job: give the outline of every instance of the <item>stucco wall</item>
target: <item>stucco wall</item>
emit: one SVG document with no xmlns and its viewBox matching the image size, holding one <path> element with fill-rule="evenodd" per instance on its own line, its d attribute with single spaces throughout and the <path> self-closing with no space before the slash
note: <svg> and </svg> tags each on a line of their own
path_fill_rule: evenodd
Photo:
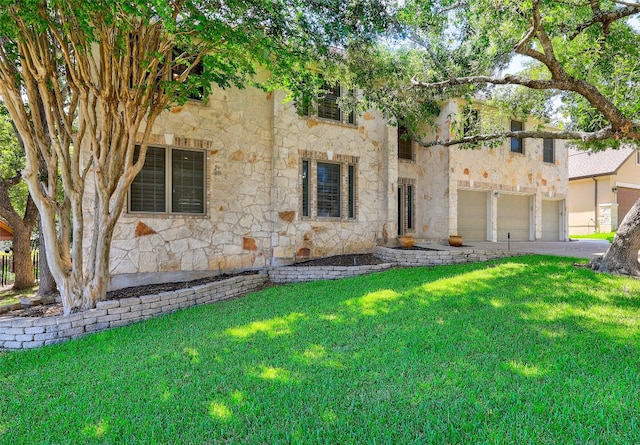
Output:
<svg viewBox="0 0 640 445">
<path fill-rule="evenodd" d="M 599 231 L 598 216 L 595 203 L 597 198 L 598 204 L 611 202 L 611 197 L 609 193 L 610 180 L 608 176 L 597 178 L 597 182 L 590 178 L 571 180 L 568 196 L 569 230 L 571 234 L 579 235 L 593 233 Z"/>
<path fill-rule="evenodd" d="M 597 210 L 595 205 L 596 199 L 595 183 L 593 178 L 586 178 L 571 180 L 570 185 L 568 205 L 570 233 L 575 235 L 599 232 L 606 232 L 617 229 L 618 225 L 640 194 L 640 166 L 636 161 L 636 153 L 633 153 L 619 168 L 615 174 L 594 177 L 597 182 Z M 618 196 L 614 190 L 620 191 Z"/>
</svg>

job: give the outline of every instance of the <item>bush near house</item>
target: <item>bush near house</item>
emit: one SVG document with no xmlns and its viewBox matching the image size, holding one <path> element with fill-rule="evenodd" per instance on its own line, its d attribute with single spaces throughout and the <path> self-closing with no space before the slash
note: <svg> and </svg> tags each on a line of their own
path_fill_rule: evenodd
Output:
<svg viewBox="0 0 640 445">
<path fill-rule="evenodd" d="M 237 300 L 199 307 L 42 349 L 0 355 L 0 443 L 539 443 L 636 443 L 640 441 L 640 371 L 636 357 L 640 344 L 640 281 L 602 274 L 574 265 L 575 259 L 528 255 L 494 262 L 431 268 L 403 268 L 358 278 L 273 287 Z"/>
</svg>

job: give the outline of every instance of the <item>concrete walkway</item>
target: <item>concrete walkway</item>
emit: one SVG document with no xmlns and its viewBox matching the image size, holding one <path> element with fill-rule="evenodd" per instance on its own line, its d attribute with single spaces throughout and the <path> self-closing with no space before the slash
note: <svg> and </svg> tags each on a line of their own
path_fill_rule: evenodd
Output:
<svg viewBox="0 0 640 445">
<path fill-rule="evenodd" d="M 604 255 L 610 244 L 608 241 L 598 240 L 584 240 L 583 239 L 564 242 L 511 242 L 510 244 L 506 242 L 472 242 L 464 243 L 463 247 L 473 247 L 486 250 L 501 250 L 525 253 L 543 254 L 591 259 Z M 458 249 L 444 244 L 438 244 L 438 249 Z M 429 243 L 423 243 L 418 242 L 415 244 L 429 247 Z"/>
</svg>

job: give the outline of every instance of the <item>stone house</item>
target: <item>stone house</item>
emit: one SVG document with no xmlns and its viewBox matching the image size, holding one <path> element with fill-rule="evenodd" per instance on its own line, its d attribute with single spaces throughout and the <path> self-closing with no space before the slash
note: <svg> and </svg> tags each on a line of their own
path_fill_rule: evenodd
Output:
<svg viewBox="0 0 640 445">
<path fill-rule="evenodd" d="M 625 145 L 617 149 L 609 149 L 599 152 L 592 152 L 573 149 L 569 149 L 569 196 L 568 200 L 569 228 L 570 233 L 578 235 L 599 232 L 609 232 L 617 229 L 618 225 L 632 206 L 640 197 L 640 153 L 635 146 Z"/>
<path fill-rule="evenodd" d="M 567 189 L 567 153 L 561 141 L 523 140 L 506 141 L 501 147 L 470 150 L 439 146 L 423 148 L 401 136 L 404 129 L 391 125 L 374 109 L 357 116 L 341 111 L 336 99 L 343 93 L 336 87 L 305 116 L 301 116 L 283 92 L 268 93 L 254 88 L 215 90 L 207 102 L 192 101 L 163 113 L 156 122 L 144 168 L 131 187 L 127 206 L 114 233 L 111 256 L 111 287 L 206 276 L 216 271 L 263 268 L 286 264 L 296 260 L 340 254 L 372 252 L 376 244 L 391 244 L 399 234 L 412 234 L 416 239 L 441 240 L 458 233 L 467 241 L 502 241 L 510 234 L 512 240 L 563 240 L 567 238 L 564 212 Z M 441 114 L 429 137 L 443 137 L 461 102 L 454 100 L 444 103 Z M 533 129 L 532 121 L 512 123 Z"/>
</svg>

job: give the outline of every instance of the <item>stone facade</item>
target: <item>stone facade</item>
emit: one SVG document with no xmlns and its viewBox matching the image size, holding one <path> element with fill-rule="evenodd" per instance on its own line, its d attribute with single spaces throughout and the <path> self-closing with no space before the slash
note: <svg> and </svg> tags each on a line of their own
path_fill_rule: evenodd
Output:
<svg viewBox="0 0 640 445">
<path fill-rule="evenodd" d="M 463 150 L 453 147 L 416 148 L 414 160 L 398 160 L 397 129 L 386 122 L 377 111 L 369 111 L 357 116 L 354 124 L 300 115 L 282 92 L 269 93 L 250 87 L 245 89 L 216 89 L 206 103 L 193 101 L 165 112 L 156 122 L 149 146 L 193 150 L 204 153 L 206 178 L 204 212 L 199 214 L 123 212 L 113 238 L 111 257 L 111 289 L 163 281 L 192 279 L 218 272 L 269 268 L 292 263 L 298 259 L 322 257 L 347 253 L 373 252 L 375 246 L 393 243 L 398 234 L 398 224 L 407 219 L 409 210 L 398 205 L 399 196 L 411 194 L 411 230 L 400 229 L 422 239 L 443 239 L 458 232 L 459 219 L 458 196 L 460 190 L 480 191 L 487 204 L 487 233 L 481 240 L 498 241 L 500 232 L 499 193 L 526 196 L 531 198 L 531 240 L 542 237 L 542 199 L 558 200 L 563 213 L 566 190 L 566 153 L 563 146 L 558 145 L 556 162 L 551 166 L 542 162 L 541 141 L 529 141 L 524 155 L 510 153 L 507 145 L 493 149 Z M 319 165 L 339 166 L 340 193 L 335 197 L 341 209 L 339 216 L 322 216 L 318 210 L 318 185 Z M 449 133 L 449 117 L 458 112 L 458 101 L 446 102 L 431 135 Z M 567 239 L 562 230 L 558 239 Z"/>
<path fill-rule="evenodd" d="M 523 234 L 521 240 L 527 241 L 542 240 L 567 240 L 565 202 L 568 190 L 567 164 L 569 155 L 563 141 L 555 140 L 555 154 L 553 162 L 543 162 L 543 141 L 539 139 L 524 139 L 524 153 L 512 153 L 509 138 L 503 144 L 493 148 L 479 146 L 463 149 L 456 146 L 445 147 L 441 146 L 421 147 L 414 143 L 415 160 L 399 160 L 398 177 L 416 180 L 416 219 L 415 230 L 411 232 L 416 238 L 438 240 L 461 231 L 460 222 L 472 223 L 480 217 L 468 211 L 469 202 L 459 203 L 459 191 L 473 192 L 466 197 L 479 202 L 487 210 L 480 216 L 487 221 L 484 233 L 471 235 L 474 241 L 506 241 L 503 234 L 510 233 L 511 218 L 500 211 L 511 204 L 510 197 L 528 201 L 526 213 L 522 218 L 529 221 L 528 227 L 513 227 L 513 235 L 519 229 Z M 452 120 L 459 116 L 464 103 L 460 100 L 452 100 L 443 104 L 441 113 L 433 127 L 427 131 L 426 141 L 443 140 L 456 137 L 452 131 Z M 539 124 L 530 118 L 525 124 L 525 129 L 535 129 Z M 543 214 L 546 208 L 558 213 L 548 216 Z M 510 122 L 506 119 L 502 127 L 508 130 Z M 542 223 L 554 216 L 553 224 Z M 479 112 L 482 119 L 482 107 Z"/>
</svg>

